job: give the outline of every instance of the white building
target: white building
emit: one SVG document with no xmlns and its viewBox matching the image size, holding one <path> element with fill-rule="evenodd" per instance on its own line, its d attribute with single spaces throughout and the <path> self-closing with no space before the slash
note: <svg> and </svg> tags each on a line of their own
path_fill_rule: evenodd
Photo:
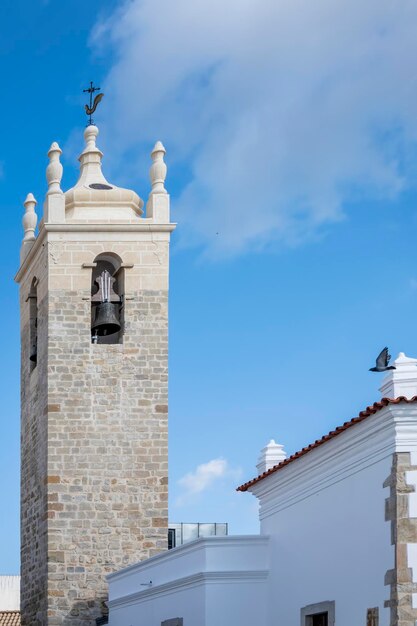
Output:
<svg viewBox="0 0 417 626">
<path fill-rule="evenodd" d="M 417 423 L 417 361 L 400 354 L 395 363 L 397 369 L 388 373 L 381 386 L 382 399 L 316 442 L 286 459 L 281 446 L 272 442 L 263 450 L 258 466 L 260 475 L 238 488 L 256 495 L 260 505 L 260 535 L 204 538 L 159 555 L 109 576 L 110 626 L 299 626 L 415 626 L 417 618 Z"/>
<path fill-rule="evenodd" d="M 20 626 L 20 576 L 15 576 L 8 575 L 4 576 L 0 576 L 0 626 Z"/>
</svg>

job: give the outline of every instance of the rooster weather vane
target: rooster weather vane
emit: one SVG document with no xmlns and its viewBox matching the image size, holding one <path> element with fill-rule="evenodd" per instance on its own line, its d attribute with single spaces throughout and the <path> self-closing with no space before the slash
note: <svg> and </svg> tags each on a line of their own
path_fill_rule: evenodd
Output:
<svg viewBox="0 0 417 626">
<path fill-rule="evenodd" d="M 98 105 L 104 96 L 104 94 L 102 93 L 96 95 L 93 102 L 93 95 L 96 91 L 100 91 L 100 87 L 94 87 L 93 82 L 94 81 L 90 81 L 90 86 L 88 89 L 84 89 L 82 93 L 89 93 L 90 98 L 89 105 L 86 104 L 85 107 L 86 114 L 89 116 L 89 120 L 88 124 L 90 125 L 94 124 L 92 116 L 96 109 Z"/>
</svg>

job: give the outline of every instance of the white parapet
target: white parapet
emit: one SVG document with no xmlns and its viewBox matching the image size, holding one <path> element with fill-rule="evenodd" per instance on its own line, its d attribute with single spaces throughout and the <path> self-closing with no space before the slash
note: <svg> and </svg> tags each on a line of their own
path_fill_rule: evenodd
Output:
<svg viewBox="0 0 417 626">
<path fill-rule="evenodd" d="M 254 626 L 266 626 L 267 604 L 267 583 L 269 572 L 269 536 L 214 536 L 196 540 L 140 562 L 108 576 L 109 588 L 109 626 L 122 626 L 141 624 L 148 626 L 160 626 L 163 622 L 182 623 L 186 626 Z"/>
<path fill-rule="evenodd" d="M 417 395 L 417 359 L 407 357 L 403 352 L 400 352 L 397 358 L 394 362 L 395 370 L 389 370 L 382 382 L 380 389 L 382 397 L 390 398 L 394 399 L 403 396 L 409 399 Z"/>
</svg>

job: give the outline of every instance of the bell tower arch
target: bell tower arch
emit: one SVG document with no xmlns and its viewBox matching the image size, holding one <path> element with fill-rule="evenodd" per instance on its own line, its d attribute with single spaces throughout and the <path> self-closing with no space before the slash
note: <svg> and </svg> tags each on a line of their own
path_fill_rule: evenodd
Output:
<svg viewBox="0 0 417 626">
<path fill-rule="evenodd" d="M 80 157 L 80 177 L 75 186 L 65 192 L 61 189 L 62 169 L 59 144 L 53 143 L 49 151 L 48 186 L 39 232 L 36 236 L 36 201 L 30 193 L 25 202 L 24 229 L 20 267 L 16 279 L 20 286 L 21 328 L 21 398 L 22 448 L 21 497 L 21 609 L 23 626 L 93 626 L 106 621 L 107 574 L 167 548 L 168 283 L 170 234 L 175 228 L 169 217 L 169 198 L 164 185 L 166 172 L 164 147 L 159 141 L 152 152 L 151 187 L 145 213 L 143 200 L 134 192 L 106 181 L 101 168 L 102 154 L 97 145 L 98 127 L 91 125 L 84 131 L 85 145 Z"/>
<path fill-rule="evenodd" d="M 123 342 L 124 324 L 124 269 L 120 257 L 112 253 L 104 253 L 95 258 L 92 274 L 91 313 L 91 321 L 92 343 L 100 343 L 117 344 Z"/>
</svg>

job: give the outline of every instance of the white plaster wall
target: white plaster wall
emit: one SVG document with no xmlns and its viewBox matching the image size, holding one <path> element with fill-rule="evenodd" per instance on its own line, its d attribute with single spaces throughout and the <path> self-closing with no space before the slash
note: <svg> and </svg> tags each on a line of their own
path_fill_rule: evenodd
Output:
<svg viewBox="0 0 417 626">
<path fill-rule="evenodd" d="M 0 611 L 20 610 L 20 576 L 0 576 Z"/>
<path fill-rule="evenodd" d="M 154 589 L 177 579 L 191 576 L 201 572 L 217 572 L 217 573 L 250 571 L 264 571 L 267 567 L 267 551 L 268 539 L 257 535 L 252 536 L 217 536 L 201 538 L 155 556 L 139 563 L 134 564 L 108 576 L 110 601 L 135 593 L 151 581 Z"/>
<path fill-rule="evenodd" d="M 221 582 L 207 586 L 206 601 L 206 626 L 262 626 L 266 624 L 267 606 L 267 588 L 266 581 L 252 581 L 237 581 L 233 583 Z M 186 622 L 184 621 L 184 626 L 193 626 L 194 621 Z"/>
<path fill-rule="evenodd" d="M 122 606 L 110 608 L 110 617 L 109 626 L 160 626 L 161 622 L 165 620 L 177 617 L 184 617 L 184 626 L 206 626 L 205 613 L 205 590 L 203 585 L 199 585 L 169 593 L 156 598 L 152 596 L 142 600 L 125 604 Z"/>
<path fill-rule="evenodd" d="M 246 581 L 221 579 L 217 581 L 201 581 L 183 589 L 179 589 L 140 601 L 110 609 L 110 626 L 160 626 L 161 622 L 167 619 L 182 617 L 184 621 L 184 626 L 260 626 L 265 624 L 266 614 L 266 586 L 264 582 Z"/>
<path fill-rule="evenodd" d="M 271 568 L 268 599 L 269 611 L 267 626 L 300 626 L 300 608 L 307 605 L 328 601 L 336 601 L 336 626 L 348 626 L 366 624 L 366 612 L 368 608 L 379 607 L 380 626 L 390 626 L 389 609 L 384 608 L 384 602 L 390 598 L 390 589 L 383 584 L 386 571 L 394 567 L 394 550 L 391 544 L 391 523 L 385 520 L 385 500 L 389 495 L 389 489 L 382 486 L 391 472 L 392 454 L 395 450 L 394 433 L 389 415 L 381 412 L 295 461 L 259 483 L 253 490 L 260 499 L 261 534 L 269 534 L 271 550 Z"/>
<path fill-rule="evenodd" d="M 394 557 L 390 537 L 390 524 L 384 521 L 384 499 L 387 491 L 381 487 L 390 472 L 391 458 L 387 458 L 301 501 L 276 515 L 269 517 L 262 522 L 262 532 L 271 535 L 271 569 L 269 594 L 271 611 L 268 624 L 280 626 L 300 626 L 300 610 L 303 606 L 324 601 L 336 601 L 336 626 L 349 626 L 366 623 L 366 609 L 379 606 L 381 626 L 389 626 L 389 610 L 384 608 L 384 601 L 389 599 L 389 588 L 384 586 L 384 574 L 394 566 Z"/>
<path fill-rule="evenodd" d="M 253 536 L 205 537 L 108 576 L 109 590 L 110 626 L 159 626 L 163 620 L 179 617 L 184 618 L 184 626 L 231 626 L 235 624 L 241 626 L 264 626 L 267 606 L 267 584 L 269 553 L 267 537 Z M 152 585 L 144 586 L 151 581 Z"/>
</svg>

